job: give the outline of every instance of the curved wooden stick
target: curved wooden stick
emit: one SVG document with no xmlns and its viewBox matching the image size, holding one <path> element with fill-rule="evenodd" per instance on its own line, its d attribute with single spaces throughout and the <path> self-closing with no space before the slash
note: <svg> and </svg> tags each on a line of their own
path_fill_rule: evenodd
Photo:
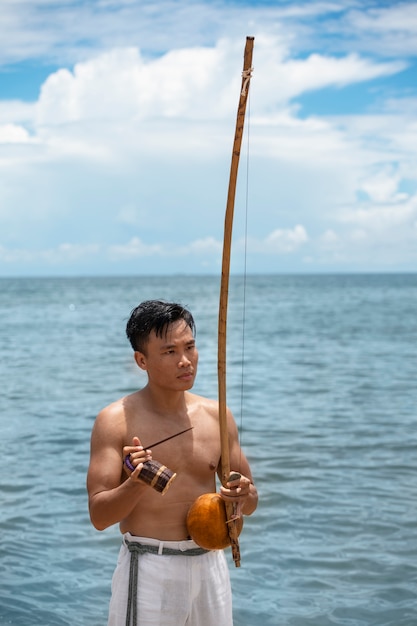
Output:
<svg viewBox="0 0 417 626">
<path fill-rule="evenodd" d="M 250 82 L 254 37 L 247 37 L 245 47 L 241 89 L 238 108 L 229 182 L 227 202 L 225 217 L 223 252 L 218 325 L 218 392 L 221 450 L 221 480 L 224 487 L 228 481 L 230 472 L 230 457 L 228 437 L 226 391 L 226 336 L 231 246 L 235 196 L 237 177 L 247 100 Z M 228 525 L 233 557 L 236 567 L 240 567 L 240 554 L 237 529 L 235 521 L 230 521 L 233 516 L 233 504 L 226 504 L 227 519 L 231 522 Z"/>
</svg>

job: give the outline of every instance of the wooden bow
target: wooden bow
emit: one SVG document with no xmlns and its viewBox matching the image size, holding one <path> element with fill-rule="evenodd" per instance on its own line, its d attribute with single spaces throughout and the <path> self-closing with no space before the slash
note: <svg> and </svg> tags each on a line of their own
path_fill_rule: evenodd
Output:
<svg viewBox="0 0 417 626">
<path fill-rule="evenodd" d="M 247 100 L 252 69 L 252 56 L 254 41 L 254 37 L 247 37 L 245 46 L 241 88 L 238 108 L 229 182 L 225 219 L 220 296 L 218 326 L 218 389 L 221 455 L 221 480 L 224 487 L 228 481 L 230 473 L 230 458 L 228 438 L 226 391 L 226 337 L 231 245 L 235 197 L 237 177 Z M 226 510 L 233 557 L 236 567 L 240 567 L 240 553 L 236 521 L 230 521 L 233 515 L 233 504 L 226 504 Z"/>
</svg>

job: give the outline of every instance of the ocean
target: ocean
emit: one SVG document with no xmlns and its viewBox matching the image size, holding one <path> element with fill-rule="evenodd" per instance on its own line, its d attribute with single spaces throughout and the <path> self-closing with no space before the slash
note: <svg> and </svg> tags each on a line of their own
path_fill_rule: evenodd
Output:
<svg viewBox="0 0 417 626">
<path fill-rule="evenodd" d="M 228 401 L 238 424 L 241 443 L 250 462 L 259 491 L 259 508 L 246 520 L 240 539 L 241 567 L 236 569 L 228 552 L 233 589 L 235 626 L 417 626 L 417 274 L 362 275 L 292 275 L 231 277 L 228 331 Z M 146 298 L 177 300 L 191 309 L 196 320 L 200 365 L 194 392 L 217 397 L 217 345 L 218 277 L 173 276 L 167 277 L 57 278 L 0 279 L 1 413 L 0 432 L 0 624 L 19 626 L 105 626 L 111 578 L 121 542 L 117 526 L 98 533 L 89 522 L 85 481 L 89 457 L 89 437 L 96 413 L 111 401 L 145 384 L 144 374 L 135 366 L 124 328 L 131 309 Z"/>
</svg>

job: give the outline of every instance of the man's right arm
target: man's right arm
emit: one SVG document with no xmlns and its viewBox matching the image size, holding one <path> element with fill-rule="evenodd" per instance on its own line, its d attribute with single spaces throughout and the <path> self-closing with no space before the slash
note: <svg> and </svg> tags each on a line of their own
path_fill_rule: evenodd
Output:
<svg viewBox="0 0 417 626">
<path fill-rule="evenodd" d="M 87 478 L 87 487 L 89 502 L 90 519 L 96 529 L 103 530 L 127 517 L 137 504 L 147 487 L 137 480 L 137 475 L 140 471 L 140 467 L 133 472 L 129 478 L 123 480 L 123 428 L 122 421 L 115 406 L 111 405 L 102 411 L 98 416 L 92 430 L 90 460 Z"/>
</svg>

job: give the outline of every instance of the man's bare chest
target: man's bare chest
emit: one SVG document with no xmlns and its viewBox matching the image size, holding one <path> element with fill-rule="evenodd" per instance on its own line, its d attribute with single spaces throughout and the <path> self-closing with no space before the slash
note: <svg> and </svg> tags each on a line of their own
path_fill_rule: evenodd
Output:
<svg viewBox="0 0 417 626">
<path fill-rule="evenodd" d="M 209 416 L 202 414 L 196 419 L 181 420 L 169 419 L 162 420 L 146 414 L 138 415 L 128 423 L 126 445 L 130 445 L 134 436 L 139 438 L 142 446 L 146 449 L 152 449 L 152 458 L 169 467 L 174 471 L 190 471 L 190 467 L 196 472 L 212 472 L 217 469 L 220 458 L 220 439 L 218 423 Z"/>
</svg>

